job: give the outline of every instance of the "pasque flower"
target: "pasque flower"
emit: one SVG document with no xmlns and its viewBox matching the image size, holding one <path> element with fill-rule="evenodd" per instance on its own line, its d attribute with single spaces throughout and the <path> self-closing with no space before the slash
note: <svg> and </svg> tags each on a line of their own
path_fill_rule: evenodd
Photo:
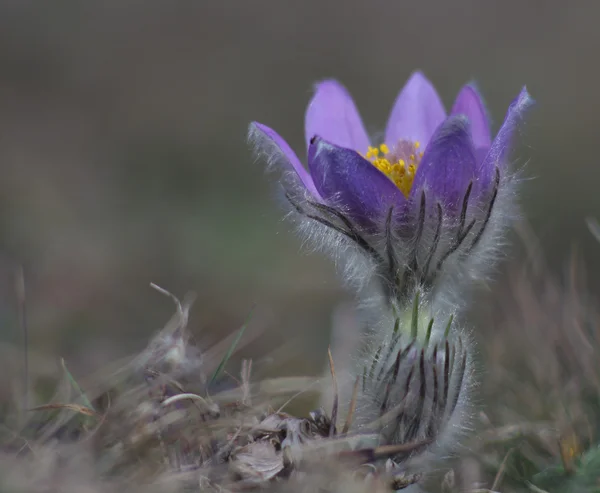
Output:
<svg viewBox="0 0 600 493">
<path fill-rule="evenodd" d="M 508 168 L 508 156 L 514 136 L 524 112 L 532 102 L 525 87 L 511 104 L 498 134 L 492 139 L 487 115 L 479 94 L 472 85 L 462 87 L 448 116 L 434 86 L 421 73 L 415 72 L 401 91 L 392 109 L 382 143 L 377 146 L 372 145 L 351 96 L 337 81 L 329 80 L 319 83 L 306 112 L 305 125 L 308 170 L 283 138 L 270 128 L 257 122 L 251 125 L 250 135 L 273 162 L 283 163 L 287 172 L 284 184 L 287 198 L 295 211 L 317 229 L 304 228 L 318 243 L 334 238 L 333 251 L 337 253 L 342 245 L 352 245 L 366 256 L 374 274 L 380 279 L 390 300 L 408 299 L 417 286 L 431 288 L 438 279 L 446 274 L 461 277 L 477 277 L 485 273 L 514 207 L 511 184 L 515 182 Z M 373 276 L 358 273 L 361 282 Z"/>
</svg>

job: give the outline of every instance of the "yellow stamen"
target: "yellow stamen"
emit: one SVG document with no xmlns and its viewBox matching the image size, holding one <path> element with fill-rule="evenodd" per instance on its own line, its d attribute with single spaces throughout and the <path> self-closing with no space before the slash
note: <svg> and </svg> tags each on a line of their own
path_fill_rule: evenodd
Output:
<svg viewBox="0 0 600 493">
<path fill-rule="evenodd" d="M 380 152 L 378 148 L 369 147 L 366 156 L 367 159 L 376 158 Z"/>
<path fill-rule="evenodd" d="M 416 152 L 420 145 L 419 141 L 415 142 L 401 141 L 395 150 L 391 154 L 389 147 L 385 144 L 381 144 L 378 148 L 374 147 L 369 147 L 365 156 L 374 166 L 388 177 L 402 192 L 407 197 L 409 196 L 417 169 L 424 152 Z"/>
</svg>

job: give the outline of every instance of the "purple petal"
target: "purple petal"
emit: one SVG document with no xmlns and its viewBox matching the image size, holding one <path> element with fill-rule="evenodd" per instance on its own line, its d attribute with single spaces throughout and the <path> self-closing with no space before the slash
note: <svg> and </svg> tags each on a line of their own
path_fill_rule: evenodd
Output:
<svg viewBox="0 0 600 493">
<path fill-rule="evenodd" d="M 393 148 L 400 139 L 420 142 L 422 149 L 426 146 L 435 130 L 446 118 L 446 113 L 443 105 L 433 85 L 421 72 L 415 72 L 408 81 L 400 93 L 395 102 L 388 121 L 385 138 L 386 144 Z"/>
<path fill-rule="evenodd" d="M 449 117 L 436 131 L 426 149 L 416 174 L 411 193 L 413 198 L 418 196 L 422 190 L 426 190 L 429 203 L 440 201 L 443 206 L 455 208 L 461 202 L 470 181 L 474 179 L 477 165 L 476 157 L 469 129 L 469 122 L 464 115 Z"/>
<path fill-rule="evenodd" d="M 491 134 L 489 122 L 482 100 L 479 94 L 473 86 L 467 85 L 462 88 L 457 97 L 450 115 L 456 115 L 463 114 L 469 119 L 473 143 L 476 149 L 483 148 L 487 150 L 491 144 Z"/>
<path fill-rule="evenodd" d="M 314 136 L 318 135 L 335 145 L 355 150 L 362 153 L 366 153 L 370 144 L 369 139 L 362 122 L 360 115 L 352 98 L 346 89 L 336 81 L 328 80 L 317 84 L 315 93 L 307 109 L 305 117 L 305 128 L 307 147 L 310 145 L 310 141 Z"/>
<path fill-rule="evenodd" d="M 479 173 L 480 179 L 480 185 L 482 189 L 487 189 L 492 180 L 495 168 L 498 167 L 501 169 L 506 165 L 507 159 L 507 155 L 511 148 L 513 139 L 516 131 L 523 118 L 525 111 L 531 107 L 534 101 L 530 96 L 526 88 L 524 86 L 518 97 L 510 105 L 506 115 L 505 119 L 486 156 L 480 165 Z"/>
<path fill-rule="evenodd" d="M 332 200 L 344 207 L 351 216 L 365 225 L 372 225 L 382 218 L 392 205 L 399 212 L 406 203 L 406 199 L 396 185 L 369 162 L 356 152 L 352 150 L 334 145 L 317 136 L 310 145 L 308 161 L 310 170 L 317 190 L 325 200 Z"/>
<path fill-rule="evenodd" d="M 302 164 L 294 152 L 283 138 L 272 129 L 264 125 L 254 121 L 250 126 L 250 138 L 266 146 L 265 150 L 270 156 L 270 161 L 274 157 L 281 157 L 287 165 L 291 165 L 305 187 L 317 200 L 322 201 L 322 198 L 316 188 L 312 178 Z"/>
</svg>

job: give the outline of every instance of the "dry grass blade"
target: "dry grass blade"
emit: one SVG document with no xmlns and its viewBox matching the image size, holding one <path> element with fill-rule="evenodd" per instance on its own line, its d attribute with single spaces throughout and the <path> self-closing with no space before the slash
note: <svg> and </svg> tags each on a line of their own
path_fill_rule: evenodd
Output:
<svg viewBox="0 0 600 493">
<path fill-rule="evenodd" d="M 95 417 L 100 417 L 100 415 L 94 410 L 88 407 L 83 406 L 75 404 L 52 403 L 49 404 L 38 406 L 30 409 L 30 411 L 54 410 L 59 409 L 67 409 L 83 415 Z"/>
<path fill-rule="evenodd" d="M 66 366 L 65 360 L 61 357 L 61 365 L 70 384 L 78 393 L 86 407 L 91 409 L 95 411 L 94 407 L 83 391 L 80 387 L 75 379 L 69 371 Z"/>
<path fill-rule="evenodd" d="M 178 394 L 170 397 L 166 399 L 162 402 L 162 406 L 166 407 L 180 401 L 185 400 L 192 400 L 201 402 L 209 410 L 211 407 L 208 401 L 199 395 L 191 393 L 181 393 L 183 394 Z"/>
<path fill-rule="evenodd" d="M 338 410 L 339 401 L 338 384 L 333 361 L 331 350 L 332 349 L 328 348 L 328 355 L 334 390 L 334 396 L 331 415 L 331 421 L 330 425 L 329 436 L 331 437 L 335 435 L 336 425 Z"/>
<path fill-rule="evenodd" d="M 306 383 L 307 387 L 300 390 L 295 393 L 280 406 L 276 412 L 276 413 L 280 413 L 281 412 L 295 399 L 299 396 L 313 389 L 320 382 L 317 380 L 307 384 Z M 284 393 L 286 392 L 281 392 Z"/>
<path fill-rule="evenodd" d="M 414 451 L 429 445 L 433 442 L 432 438 L 419 441 L 402 444 L 394 445 L 387 445 L 378 447 L 374 449 L 374 456 L 375 460 L 378 460 L 400 454 L 406 454 Z"/>
<path fill-rule="evenodd" d="M 339 453 L 339 457 L 343 459 L 355 459 L 362 463 L 371 463 L 399 455 L 407 455 L 422 448 L 427 446 L 432 443 L 433 439 L 427 439 L 425 440 L 395 445 L 386 445 L 373 448 L 367 448 L 351 451 L 344 451 Z"/>
<path fill-rule="evenodd" d="M 359 387 L 360 377 L 357 377 L 354 385 L 352 397 L 347 417 L 344 426 L 342 430 L 342 434 L 347 434 L 349 430 L 352 423 L 353 417 L 355 411 L 357 398 Z"/>
<path fill-rule="evenodd" d="M 481 433 L 479 438 L 484 444 L 504 443 L 517 438 L 526 437 L 534 437 L 539 436 L 545 433 L 553 433 L 552 423 L 544 423 L 523 423 L 511 424 L 485 431 L 486 432 Z"/>
<path fill-rule="evenodd" d="M 161 287 L 156 284 L 151 282 L 149 287 L 151 287 L 160 293 L 172 299 L 176 305 L 177 309 L 177 314 L 181 316 L 184 312 L 182 305 L 178 298 L 167 290 Z"/>
<path fill-rule="evenodd" d="M 494 479 L 491 489 L 493 491 L 497 491 L 504 476 L 504 473 L 506 468 L 506 464 L 510 456 L 513 452 L 515 448 L 510 448 L 506 454 L 502 462 Z"/>
<path fill-rule="evenodd" d="M 529 489 L 535 493 L 548 493 L 547 491 L 540 488 L 536 486 L 532 483 L 528 481 L 525 481 L 525 483 Z"/>
<path fill-rule="evenodd" d="M 249 406 L 251 405 L 250 394 L 250 381 L 252 369 L 252 359 L 243 359 L 242 364 L 241 377 L 242 403 Z"/>
</svg>

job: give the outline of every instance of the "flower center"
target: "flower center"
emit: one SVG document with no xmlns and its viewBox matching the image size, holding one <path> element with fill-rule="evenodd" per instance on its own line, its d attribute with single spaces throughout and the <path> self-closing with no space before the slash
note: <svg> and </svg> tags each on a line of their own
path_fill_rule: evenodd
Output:
<svg viewBox="0 0 600 493">
<path fill-rule="evenodd" d="M 391 153 L 389 147 L 385 144 L 381 144 L 378 148 L 374 147 L 369 147 L 365 156 L 374 166 L 388 177 L 400 190 L 408 198 L 413 183 L 416 171 L 420 163 L 423 153 L 418 151 L 420 144 L 418 141 L 413 142 L 404 140 L 400 140 Z"/>
</svg>

